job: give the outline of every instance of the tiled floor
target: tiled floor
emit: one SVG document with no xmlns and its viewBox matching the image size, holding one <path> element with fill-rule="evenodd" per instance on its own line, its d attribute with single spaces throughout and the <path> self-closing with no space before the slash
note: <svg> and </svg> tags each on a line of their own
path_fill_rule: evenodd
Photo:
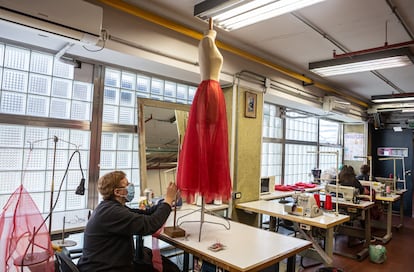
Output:
<svg viewBox="0 0 414 272">
<path fill-rule="evenodd" d="M 414 245 L 414 218 L 404 217 L 404 226 L 399 229 L 393 228 L 392 232 L 393 236 L 391 240 L 386 244 L 382 244 L 378 242 L 373 242 L 374 245 L 379 244 L 385 246 L 387 253 L 387 258 L 385 262 L 381 264 L 371 262 L 369 256 L 362 261 L 359 261 L 338 255 L 334 255 L 332 266 L 339 268 L 347 272 L 357 272 L 361 271 L 366 272 L 389 271 L 395 272 L 404 271 L 412 271 L 412 266 L 414 263 L 414 253 L 413 249 Z M 342 247 L 347 247 L 347 237 L 337 237 L 335 248 L 338 250 Z M 305 269 L 299 268 L 299 271 L 310 272 L 316 271 L 324 265 L 320 265 Z M 356 247 L 352 249 L 358 252 L 360 248 Z"/>
</svg>

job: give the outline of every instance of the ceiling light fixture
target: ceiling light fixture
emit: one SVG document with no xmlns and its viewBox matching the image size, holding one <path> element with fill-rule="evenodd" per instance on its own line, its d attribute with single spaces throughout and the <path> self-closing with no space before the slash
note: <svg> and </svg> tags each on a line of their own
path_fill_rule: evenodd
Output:
<svg viewBox="0 0 414 272">
<path fill-rule="evenodd" d="M 414 93 L 402 93 L 404 94 L 399 94 L 383 95 L 371 96 L 371 101 L 374 103 L 387 103 L 398 102 L 413 101 L 414 99 Z"/>
<path fill-rule="evenodd" d="M 409 48 L 399 48 L 401 49 L 386 50 L 372 53 L 356 55 L 351 58 L 346 57 L 309 63 L 309 70 L 323 77 L 347 74 L 360 72 L 378 70 L 390 68 L 406 66 L 414 63 L 414 58 Z"/>
<path fill-rule="evenodd" d="M 203 20 L 213 19 L 215 25 L 228 31 L 234 30 L 287 13 L 312 5 L 325 0 L 223 0 L 206 0 L 200 3 L 199 3 L 194 6 L 194 16 L 195 16 Z"/>
</svg>

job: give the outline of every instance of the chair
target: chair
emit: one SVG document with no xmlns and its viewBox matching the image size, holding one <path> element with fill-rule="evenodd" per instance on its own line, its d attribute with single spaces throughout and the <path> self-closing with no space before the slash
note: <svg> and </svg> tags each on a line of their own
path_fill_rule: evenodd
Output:
<svg viewBox="0 0 414 272">
<path fill-rule="evenodd" d="M 77 267 L 73 262 L 71 258 L 65 250 L 60 251 L 62 252 L 55 252 L 57 268 L 57 271 L 62 272 L 79 272 L 79 270 Z"/>
</svg>

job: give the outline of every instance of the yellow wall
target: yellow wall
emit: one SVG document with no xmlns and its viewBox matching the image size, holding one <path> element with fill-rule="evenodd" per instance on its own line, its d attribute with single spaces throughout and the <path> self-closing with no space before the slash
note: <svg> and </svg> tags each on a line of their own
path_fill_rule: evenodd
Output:
<svg viewBox="0 0 414 272">
<path fill-rule="evenodd" d="M 235 154 L 233 182 L 233 192 L 241 192 L 241 199 L 234 199 L 234 204 L 256 200 L 259 198 L 260 167 L 261 155 L 262 125 L 263 103 L 263 93 L 249 90 L 241 87 L 235 88 L 237 93 L 236 103 L 237 107 L 236 113 L 235 135 Z M 248 91 L 257 95 L 256 108 L 256 118 L 249 118 L 245 117 L 245 92 Z M 232 218 L 237 221 L 243 222 L 252 225 L 257 224 L 257 215 L 244 213 L 245 212 L 234 209 L 232 211 Z M 232 104 L 227 104 L 228 114 L 230 114 L 232 109 Z M 226 92 L 227 97 L 233 92 Z"/>
</svg>

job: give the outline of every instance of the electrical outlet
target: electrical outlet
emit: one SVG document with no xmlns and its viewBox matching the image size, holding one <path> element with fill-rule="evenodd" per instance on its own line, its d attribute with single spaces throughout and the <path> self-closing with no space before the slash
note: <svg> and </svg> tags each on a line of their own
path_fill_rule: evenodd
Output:
<svg viewBox="0 0 414 272">
<path fill-rule="evenodd" d="M 234 192 L 233 195 L 233 199 L 240 199 L 242 195 L 241 196 L 241 192 Z"/>
</svg>

